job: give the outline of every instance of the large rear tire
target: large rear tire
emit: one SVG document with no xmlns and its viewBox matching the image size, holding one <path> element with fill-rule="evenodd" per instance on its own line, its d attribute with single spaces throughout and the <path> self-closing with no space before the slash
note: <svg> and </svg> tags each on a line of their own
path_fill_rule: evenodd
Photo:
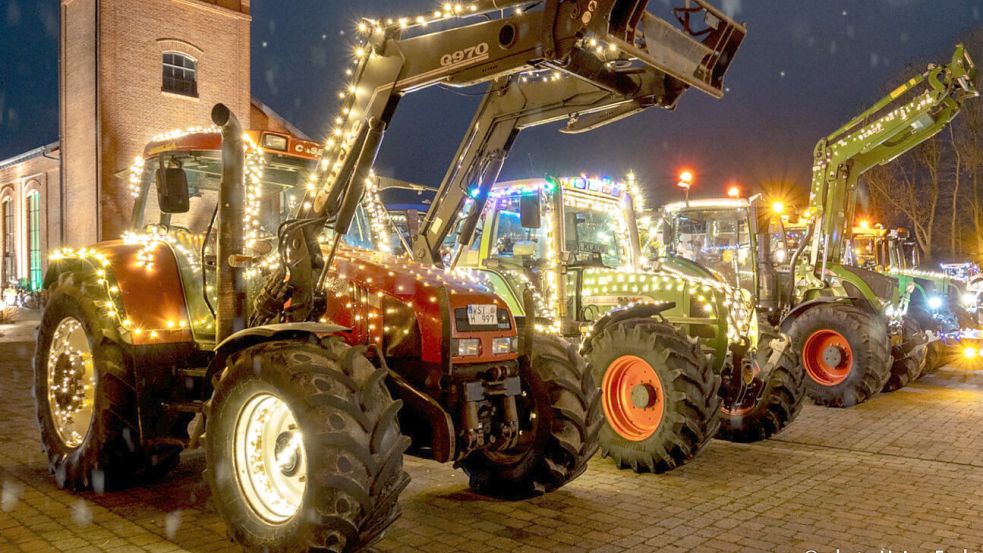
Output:
<svg viewBox="0 0 983 553">
<path fill-rule="evenodd" d="M 702 353 L 698 342 L 692 341 L 676 326 L 652 319 L 645 319 L 618 323 L 604 328 L 590 339 L 585 348 L 585 356 L 596 381 L 601 383 L 602 402 L 606 421 L 599 431 L 602 455 L 611 458 L 619 468 L 630 468 L 637 472 L 663 473 L 682 465 L 695 458 L 717 432 L 719 425 L 720 401 L 718 394 L 720 376 L 714 372 L 706 355 Z"/>
<path fill-rule="evenodd" d="M 358 349 L 332 338 L 270 342 L 251 346 L 231 356 L 208 403 L 204 443 L 208 467 L 205 475 L 213 494 L 215 506 L 227 524 L 231 538 L 249 552 L 284 553 L 319 551 L 336 553 L 358 551 L 377 540 L 399 514 L 397 499 L 409 479 L 402 466 L 402 455 L 410 441 L 400 433 L 396 415 L 402 403 L 393 400 L 385 386 L 386 370 L 374 367 Z"/>
<path fill-rule="evenodd" d="M 925 367 L 928 353 L 928 347 L 924 346 L 906 354 L 902 349 L 901 344 L 896 344 L 891 347 L 892 363 L 889 379 L 882 389 L 881 392 L 892 392 L 904 387 L 913 382 L 920 376 Z M 904 316 L 903 321 L 901 343 L 914 339 L 922 332 L 921 327 L 912 316 Z"/>
<path fill-rule="evenodd" d="M 472 489 L 486 495 L 510 498 L 526 498 L 555 490 L 581 475 L 598 447 L 598 433 L 602 423 L 599 391 L 583 360 L 573 345 L 558 336 L 533 335 L 531 363 L 523 364 L 520 374 L 524 391 L 518 402 L 521 434 L 515 447 L 501 452 L 485 450 L 477 451 L 460 464 L 469 477 Z"/>
<path fill-rule="evenodd" d="M 849 407 L 864 402 L 882 389 L 890 375 L 891 360 L 887 324 L 882 318 L 852 305 L 835 303 L 817 305 L 798 315 L 789 328 L 789 334 L 807 377 L 807 395 L 817 404 L 832 407 Z"/>
<path fill-rule="evenodd" d="M 40 325 L 34 359 L 34 397 L 43 450 L 59 487 L 73 490 L 119 488 L 142 478 L 160 476 L 177 466 L 181 447 L 167 445 L 150 450 L 142 447 L 138 419 L 137 398 L 132 361 L 124 346 L 110 339 L 117 334 L 110 318 L 94 299 L 105 294 L 103 287 L 95 279 L 68 272 L 60 275 L 59 282 L 51 291 Z"/>
<path fill-rule="evenodd" d="M 718 438 L 736 442 L 749 443 L 770 438 L 792 423 L 801 411 L 806 392 L 806 377 L 789 339 L 775 332 L 763 331 L 760 336 L 758 349 L 755 353 L 755 363 L 758 370 L 767 365 L 770 358 L 776 353 L 775 347 L 783 348 L 774 366 L 764 377 L 756 375 L 749 385 L 742 388 L 742 398 L 723 398 L 721 408 L 721 427 L 717 434 Z"/>
</svg>

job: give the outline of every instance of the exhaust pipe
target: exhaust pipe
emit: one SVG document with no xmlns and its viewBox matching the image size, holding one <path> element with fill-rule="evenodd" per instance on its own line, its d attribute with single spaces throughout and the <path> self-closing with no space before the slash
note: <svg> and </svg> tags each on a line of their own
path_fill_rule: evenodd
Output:
<svg viewBox="0 0 983 553">
<path fill-rule="evenodd" d="M 222 176 L 219 195 L 217 248 L 216 257 L 216 283 L 218 295 L 216 314 L 216 344 L 246 327 L 246 293 L 244 269 L 231 264 L 232 257 L 242 253 L 244 246 L 242 222 L 245 218 L 244 155 L 243 131 L 239 121 L 226 105 L 219 103 L 214 106 L 211 115 L 212 120 L 222 131 Z"/>
</svg>

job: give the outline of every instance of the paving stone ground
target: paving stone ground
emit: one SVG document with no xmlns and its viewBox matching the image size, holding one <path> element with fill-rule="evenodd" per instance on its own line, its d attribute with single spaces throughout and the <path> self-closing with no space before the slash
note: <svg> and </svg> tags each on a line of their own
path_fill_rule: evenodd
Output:
<svg viewBox="0 0 983 553">
<path fill-rule="evenodd" d="M 469 493 L 465 476 L 449 466 L 408 458 L 406 464 L 413 481 L 402 497 L 403 516 L 376 547 L 380 551 L 413 552 L 624 552 L 677 551 L 874 552 L 983 552 L 983 370 L 947 367 L 903 390 L 878 396 L 859 407 L 841 411 L 808 405 L 796 423 L 776 439 L 746 446 L 715 440 L 698 459 L 667 475 L 639 475 L 614 468 L 608 460 L 595 457 L 584 476 L 557 492 L 524 503 L 493 500 Z M 0 344 L 0 552 L 89 551 L 130 551 L 218 553 L 238 550 L 225 538 L 225 528 L 211 504 L 201 475 L 205 462 L 201 452 L 184 453 L 180 467 L 161 481 L 130 490 L 76 495 L 57 489 L 41 454 L 34 418 L 29 357 L 34 344 Z"/>
</svg>

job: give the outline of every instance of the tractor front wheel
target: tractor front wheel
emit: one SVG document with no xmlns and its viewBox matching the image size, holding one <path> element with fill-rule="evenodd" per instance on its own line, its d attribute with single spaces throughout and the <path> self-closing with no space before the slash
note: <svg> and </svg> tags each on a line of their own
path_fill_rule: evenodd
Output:
<svg viewBox="0 0 983 553">
<path fill-rule="evenodd" d="M 734 397 L 722 397 L 721 427 L 717 434 L 718 438 L 736 442 L 748 443 L 768 439 L 782 430 L 794 420 L 801 411 L 806 392 L 806 381 L 805 374 L 796 357 L 794 349 L 789 339 L 775 332 L 762 331 L 754 361 L 754 370 L 759 371 L 771 365 L 767 374 L 754 374 L 749 383 L 740 387 L 741 393 Z"/>
<path fill-rule="evenodd" d="M 833 407 L 849 407 L 865 401 L 881 390 L 890 376 L 891 359 L 886 320 L 854 306 L 837 303 L 816 305 L 801 314 L 792 322 L 788 333 L 800 357 L 800 363 L 807 376 L 807 394 L 816 404 Z"/>
<path fill-rule="evenodd" d="M 178 464 L 181 447 L 168 445 L 151 449 L 142 447 L 139 426 L 135 378 L 132 360 L 123 346 L 109 339 L 115 332 L 112 319 L 95 301 L 105 293 L 96 279 L 65 272 L 52 291 L 40 324 L 34 360 L 34 395 L 43 448 L 59 487 L 75 490 L 90 488 L 121 487 L 141 478 L 161 476 Z"/>
<path fill-rule="evenodd" d="M 590 339 L 585 348 L 585 355 L 596 380 L 601 383 L 602 404 L 606 420 L 600 431 L 601 450 L 604 457 L 611 457 L 619 468 L 629 467 L 637 472 L 667 472 L 693 459 L 709 442 L 719 428 L 720 400 L 717 393 L 721 377 L 713 371 L 708 359 L 701 351 L 698 343 L 689 339 L 681 330 L 667 323 L 650 319 L 619 323 L 606 327 Z"/>
<path fill-rule="evenodd" d="M 393 400 L 385 386 L 386 370 L 374 367 L 360 351 L 333 337 L 320 340 L 277 341 L 250 346 L 232 355 L 208 403 L 204 443 L 208 468 L 205 475 L 215 499 L 214 504 L 228 527 L 230 536 L 247 551 L 279 553 L 317 551 L 337 553 L 359 551 L 380 538 L 384 530 L 399 516 L 397 498 L 409 480 L 402 468 L 402 455 L 410 441 L 400 433 L 396 415 L 402 403 Z"/>
<path fill-rule="evenodd" d="M 521 367 L 522 393 L 517 402 L 520 423 L 518 444 L 505 451 L 479 450 L 461 462 L 462 468 L 469 475 L 471 488 L 480 493 L 497 497 L 524 498 L 552 491 L 571 481 L 581 474 L 598 447 L 598 434 L 602 421 L 598 389 L 584 362 L 572 344 L 557 336 L 533 335 L 532 359 Z"/>
</svg>

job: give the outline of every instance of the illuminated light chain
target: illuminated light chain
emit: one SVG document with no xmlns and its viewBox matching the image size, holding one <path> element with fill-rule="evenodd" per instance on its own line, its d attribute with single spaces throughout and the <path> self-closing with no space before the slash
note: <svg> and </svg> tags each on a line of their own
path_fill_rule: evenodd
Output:
<svg viewBox="0 0 983 553">
<path fill-rule="evenodd" d="M 217 134 L 221 132 L 220 128 L 213 126 L 203 127 L 199 126 L 165 132 L 156 135 L 151 138 L 148 144 L 167 141 L 173 141 L 190 135 L 199 134 Z M 135 199 L 139 197 L 141 192 L 143 173 L 145 166 L 145 160 L 141 154 L 135 158 L 129 169 L 128 186 L 132 197 Z"/>
<path fill-rule="evenodd" d="M 116 326 L 136 336 L 146 334 L 152 339 L 157 339 L 162 332 L 182 331 L 188 328 L 188 321 L 184 319 L 166 321 L 163 328 L 145 328 L 125 316 L 120 289 L 107 272 L 110 262 L 105 254 L 95 249 L 83 247 L 79 249 L 64 248 L 53 252 L 49 255 L 49 261 L 72 259 L 83 261 L 92 268 L 98 283 L 103 286 L 104 295 L 102 299 L 93 298 L 95 304 L 103 310 L 103 314 L 115 321 Z M 123 237 L 124 245 L 141 245 L 136 255 L 137 259 L 136 264 L 147 270 L 152 270 L 154 261 L 153 252 L 163 242 L 170 244 L 180 253 L 188 258 L 189 262 L 197 257 L 185 247 L 180 245 L 174 239 L 156 230 L 140 234 L 131 232 L 125 233 Z M 195 321 L 195 324 L 204 327 L 213 325 L 213 321 Z M 196 262 L 191 266 L 200 272 L 200 264 Z"/>
<path fill-rule="evenodd" d="M 367 92 L 359 88 L 358 83 L 369 59 L 373 54 L 372 41 L 416 27 L 425 28 L 432 23 L 471 16 L 479 14 L 479 5 L 475 3 L 450 2 L 442 4 L 439 8 L 431 12 L 409 17 L 392 17 L 384 19 L 363 18 L 356 23 L 356 29 L 361 37 L 351 48 L 354 67 L 344 71 L 348 81 L 337 93 L 340 105 L 332 127 L 329 131 L 317 168 L 308 185 L 304 204 L 306 209 L 313 205 L 313 197 L 326 193 L 329 184 L 336 181 L 341 170 L 355 146 L 354 142 L 364 122 L 360 101 L 367 97 Z M 589 46 L 606 63 L 621 58 L 616 45 L 606 43 L 596 38 L 582 38 L 579 47 Z M 553 69 L 529 71 L 521 78 L 525 81 L 542 73 L 542 80 L 557 80 L 565 77 L 563 72 Z M 521 7 L 515 7 L 514 14 L 521 15 L 523 11 Z"/>
<path fill-rule="evenodd" d="M 53 337 L 48 362 L 51 363 L 53 357 L 59 360 L 54 372 L 49 372 L 50 377 L 48 392 L 49 405 L 53 406 L 53 413 L 56 425 L 68 444 L 74 446 L 80 444 L 83 438 L 74 427 L 76 415 L 86 409 L 92 407 L 92 400 L 87 396 L 95 384 L 94 362 L 91 353 L 82 351 L 72 346 L 70 342 L 70 335 L 81 328 L 79 321 L 70 321 L 67 327 L 59 327 Z M 67 370 L 57 371 L 62 357 L 67 358 Z M 64 434 L 72 426 L 70 436 Z M 49 366 L 49 371 L 53 368 Z"/>
<path fill-rule="evenodd" d="M 727 324 L 727 339 L 732 342 L 739 341 L 749 333 L 755 312 L 751 301 L 737 288 L 715 279 L 692 276 L 666 268 L 656 272 L 635 270 L 629 260 L 629 253 L 623 249 L 620 253 L 625 262 L 620 268 L 586 269 L 583 295 L 646 295 L 656 300 L 659 292 L 669 292 L 674 296 L 684 291 L 709 317 L 725 317 Z M 616 231 L 621 237 L 620 244 L 630 244 L 630 230 L 625 212 L 633 190 L 637 190 L 638 184 L 634 176 L 630 175 L 625 183 L 616 183 L 608 179 L 590 179 L 583 175 L 584 182 L 575 183 L 573 179 L 558 179 L 562 186 L 576 192 L 591 195 L 590 200 L 570 193 L 564 196 L 565 205 L 574 209 L 598 211 L 606 211 L 612 220 L 618 221 Z M 556 307 L 559 303 L 555 286 L 559 269 L 553 249 L 551 202 L 545 202 L 544 227 L 548 246 L 545 288 L 537 300 L 537 310 L 547 314 L 556 322 L 548 327 L 536 330 L 560 332 Z M 503 198 L 535 193 L 545 189 L 551 193 L 553 184 L 548 181 L 529 181 L 498 187 L 492 191 L 489 199 L 497 201 Z M 524 285 L 530 280 L 519 271 L 505 271 Z M 645 203 L 639 199 L 632 202 L 636 211 Z M 716 313 L 715 305 L 721 305 L 723 313 Z M 488 210 L 495 209 L 494 202 L 489 202 Z M 610 193 L 604 190 L 605 183 L 610 186 Z M 542 309 L 544 304 L 553 308 Z"/>
<path fill-rule="evenodd" d="M 143 156 L 137 156 L 130 168 L 128 182 L 131 195 L 134 199 L 139 198 L 142 186 L 142 180 L 145 163 Z"/>
<path fill-rule="evenodd" d="M 263 151 L 247 133 L 243 136 L 245 147 L 244 174 L 246 197 L 244 212 L 243 231 L 244 245 L 247 250 L 253 249 L 258 239 L 261 226 L 264 168 L 267 162 Z"/>
<path fill-rule="evenodd" d="M 861 131 L 841 138 L 823 150 L 823 157 L 815 160 L 812 170 L 813 174 L 813 180 L 810 193 L 810 204 L 816 211 L 816 217 L 820 216 L 824 208 L 816 202 L 822 183 L 836 179 L 838 167 L 831 163 L 833 159 L 837 154 L 840 148 L 844 148 L 858 142 L 864 143 L 871 137 L 884 130 L 885 125 L 899 119 L 906 122 L 913 112 L 921 111 L 926 107 L 937 102 L 935 95 L 930 91 L 921 94 L 906 104 L 895 109 L 865 127 Z"/>
<path fill-rule="evenodd" d="M 392 254 L 392 244 L 394 243 L 393 226 L 387 210 L 381 201 L 374 172 L 365 181 L 366 188 L 362 204 L 368 216 L 373 240 L 378 250 L 385 254 Z"/>
</svg>

